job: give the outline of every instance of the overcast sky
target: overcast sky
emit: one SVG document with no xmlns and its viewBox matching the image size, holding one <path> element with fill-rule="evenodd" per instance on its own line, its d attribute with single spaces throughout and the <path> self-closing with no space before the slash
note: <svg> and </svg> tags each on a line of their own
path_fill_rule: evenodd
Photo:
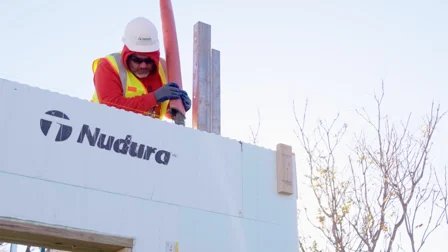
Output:
<svg viewBox="0 0 448 252">
<path fill-rule="evenodd" d="M 249 126 L 257 128 L 257 107 L 261 112 L 260 145 L 273 149 L 278 142 L 291 144 L 296 152 L 301 153 L 299 143 L 293 132 L 296 127 L 293 115 L 293 100 L 298 111 L 302 113 L 305 99 L 309 99 L 310 127 L 318 117 L 331 121 L 337 113 L 341 113 L 341 123 L 347 122 L 350 133 L 359 132 L 362 124 L 353 110 L 364 106 L 374 115 L 374 101 L 372 95 L 381 90 L 381 80 L 385 81 L 384 113 L 390 114 L 393 120 L 404 120 L 411 112 L 415 130 L 422 124 L 421 117 L 429 111 L 432 99 L 441 104 L 444 110 L 448 110 L 448 37 L 447 33 L 448 15 L 448 1 L 361 1 L 237 0 L 173 0 L 180 49 L 184 89 L 192 96 L 192 78 L 193 26 L 198 20 L 212 25 L 212 46 L 221 52 L 222 116 L 222 136 L 249 142 Z M 121 49 L 121 38 L 126 22 L 137 16 L 145 16 L 161 27 L 158 1 L 128 0 L 63 1 L 49 0 L 2 1 L 0 5 L 0 47 L 2 51 L 0 59 L 0 77 L 89 100 L 93 92 L 91 63 L 96 58 Z M 446 118 L 435 136 L 434 159 L 439 168 L 448 164 L 448 118 Z M 191 111 L 186 124 L 191 125 Z M 444 251 L 441 246 L 430 251 Z"/>
</svg>

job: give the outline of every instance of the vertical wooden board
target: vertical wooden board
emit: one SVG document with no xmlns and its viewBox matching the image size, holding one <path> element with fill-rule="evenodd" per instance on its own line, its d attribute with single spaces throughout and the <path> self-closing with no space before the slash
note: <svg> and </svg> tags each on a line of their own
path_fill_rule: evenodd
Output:
<svg viewBox="0 0 448 252">
<path fill-rule="evenodd" d="M 257 252 L 257 222 L 240 218 L 227 216 L 208 212 L 185 208 L 181 208 L 180 237 L 179 248 L 179 252 L 211 252 Z"/>
<path fill-rule="evenodd" d="M 298 192 L 299 194 L 298 190 L 297 175 L 296 157 L 294 153 L 292 153 L 292 160 L 293 172 L 293 176 L 294 180 L 293 178 L 294 187 L 295 191 L 294 192 L 296 195 L 296 199 L 298 199 Z"/>
<path fill-rule="evenodd" d="M 248 161 L 256 158 L 258 160 L 251 165 L 259 165 L 256 167 L 258 180 L 257 185 L 257 199 L 258 211 L 257 209 L 258 216 L 257 220 L 288 226 L 296 226 L 297 220 L 297 204 L 296 197 L 292 197 L 287 195 L 277 193 L 277 183 L 276 160 L 276 152 L 268 149 L 258 149 L 255 157 L 247 157 Z M 242 154 L 246 156 L 246 153 Z"/>
<path fill-rule="evenodd" d="M 211 132 L 220 135 L 221 133 L 221 89 L 220 84 L 221 86 L 220 77 L 220 51 L 212 49 L 212 60 L 211 62 L 212 66 L 211 73 L 212 71 L 211 80 L 211 102 L 212 106 L 211 117 Z"/>
<path fill-rule="evenodd" d="M 193 60 L 193 94 L 192 117 L 192 127 L 204 131 L 211 132 L 211 102 L 210 98 L 211 90 L 211 26 L 201 22 L 197 22 L 194 26 L 194 37 Z"/>
<path fill-rule="evenodd" d="M 290 195 L 294 193 L 294 175 L 292 159 L 292 147 L 284 144 L 277 144 L 276 155 L 277 179 L 277 189 L 279 193 L 283 194 Z"/>
</svg>

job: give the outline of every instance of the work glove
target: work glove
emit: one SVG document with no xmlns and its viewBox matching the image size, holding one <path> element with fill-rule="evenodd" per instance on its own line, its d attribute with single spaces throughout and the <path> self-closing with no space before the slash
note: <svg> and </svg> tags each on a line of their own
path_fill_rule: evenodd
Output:
<svg viewBox="0 0 448 252">
<path fill-rule="evenodd" d="M 176 83 L 171 82 L 164 85 L 160 88 L 153 92 L 157 102 L 163 102 L 167 100 L 178 99 L 182 98 L 181 97 L 181 91 Z"/>
<path fill-rule="evenodd" d="M 191 100 L 188 96 L 188 93 L 186 91 L 182 90 L 181 91 L 181 96 L 182 102 L 184 106 L 186 113 L 191 107 Z"/>
</svg>

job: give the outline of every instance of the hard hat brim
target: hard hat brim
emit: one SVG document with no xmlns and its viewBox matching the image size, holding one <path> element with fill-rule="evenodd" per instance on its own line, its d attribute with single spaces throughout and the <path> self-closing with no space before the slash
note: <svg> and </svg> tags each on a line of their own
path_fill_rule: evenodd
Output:
<svg viewBox="0 0 448 252">
<path fill-rule="evenodd" d="M 146 52 L 144 53 L 150 52 L 154 52 L 159 50 L 160 49 L 159 44 L 154 44 L 156 45 L 143 45 L 145 46 L 139 45 L 126 45 L 130 51 L 137 52 Z"/>
</svg>

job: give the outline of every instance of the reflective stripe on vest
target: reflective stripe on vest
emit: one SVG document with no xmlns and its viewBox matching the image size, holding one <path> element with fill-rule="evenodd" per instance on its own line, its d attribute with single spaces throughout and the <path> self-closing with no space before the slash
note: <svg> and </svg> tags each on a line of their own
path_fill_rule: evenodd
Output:
<svg viewBox="0 0 448 252">
<path fill-rule="evenodd" d="M 119 75 L 122 86 L 123 92 L 123 96 L 127 98 L 143 95 L 148 93 L 141 81 L 136 78 L 132 72 L 128 71 L 122 62 L 121 57 L 121 53 L 113 53 L 102 58 L 105 59 L 111 64 L 118 75 Z M 150 111 L 141 112 L 144 114 L 159 118 L 159 119 L 163 119 L 166 113 L 169 102 L 168 100 L 157 105 L 160 107 L 160 113 L 158 116 L 156 112 L 157 107 Z M 163 86 L 167 83 L 165 74 L 161 63 L 159 63 L 158 72 L 161 78 Z M 101 58 L 94 60 L 92 65 L 92 69 L 93 73 L 95 73 L 99 62 Z M 92 102 L 98 103 L 102 103 L 98 98 L 96 91 L 95 91 L 92 97 Z"/>
</svg>

